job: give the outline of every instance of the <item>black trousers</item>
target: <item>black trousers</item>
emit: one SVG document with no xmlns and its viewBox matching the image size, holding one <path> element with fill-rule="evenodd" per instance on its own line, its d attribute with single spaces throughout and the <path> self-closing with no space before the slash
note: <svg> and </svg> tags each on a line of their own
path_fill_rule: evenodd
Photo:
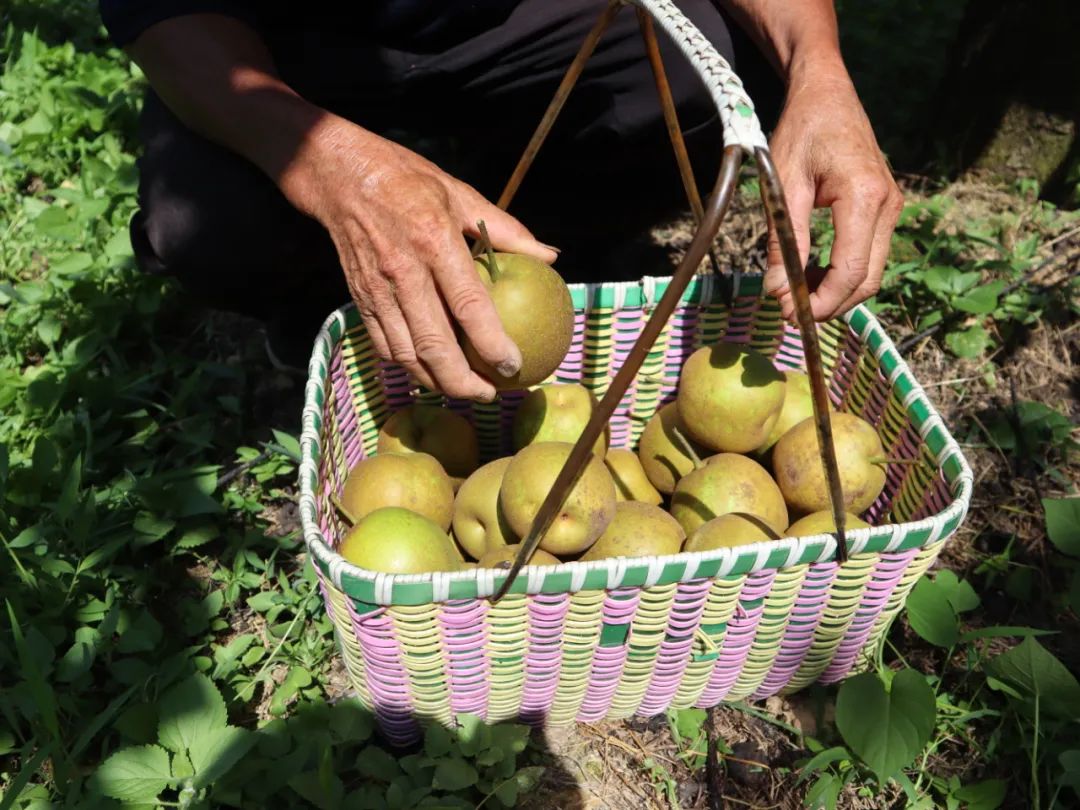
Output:
<svg viewBox="0 0 1080 810">
<path fill-rule="evenodd" d="M 282 77 L 304 97 L 371 130 L 411 147 L 492 199 L 498 195 L 566 69 L 604 5 L 596 0 L 523 0 L 491 28 L 444 45 L 434 54 L 367 40 L 347 30 L 290 28 L 263 32 Z M 209 307 L 239 312 L 267 321 L 306 349 L 322 319 L 349 299 L 336 254 L 326 230 L 291 207 L 271 181 L 246 160 L 190 131 L 151 92 L 139 123 L 144 152 L 140 160 L 139 209 L 130 226 L 137 263 L 146 272 L 175 276 L 189 293 Z M 633 9 L 626 8 L 606 32 L 510 209 L 539 239 L 563 249 L 557 267 L 568 281 L 633 279 L 666 271 L 643 247 L 649 227 L 686 204 Z M 721 129 L 703 85 L 664 33 L 658 29 L 662 53 L 702 194 L 712 187 L 722 151 Z M 763 61 L 708 0 L 687 0 L 679 5 L 738 70 L 759 103 L 776 106 L 780 86 Z"/>
</svg>

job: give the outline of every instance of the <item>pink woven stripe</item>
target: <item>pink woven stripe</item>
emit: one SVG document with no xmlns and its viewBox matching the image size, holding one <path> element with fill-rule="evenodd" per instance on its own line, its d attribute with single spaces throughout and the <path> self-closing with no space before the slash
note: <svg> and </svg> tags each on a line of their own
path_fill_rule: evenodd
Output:
<svg viewBox="0 0 1080 810">
<path fill-rule="evenodd" d="M 810 565 L 796 600 L 777 655 L 765 679 L 754 694 L 755 699 L 771 696 L 783 689 L 798 670 L 812 646 L 815 634 L 828 601 L 830 587 L 838 570 L 838 564 L 830 562 Z"/>
<path fill-rule="evenodd" d="M 695 705 L 704 708 L 716 705 L 725 697 L 737 680 L 750 649 L 764 609 L 764 602 L 746 611 L 742 604 L 761 599 L 767 595 L 775 577 L 775 570 L 758 571 L 748 576 L 740 594 L 739 605 L 726 630 L 719 655 L 715 663 L 707 685 Z"/>
<path fill-rule="evenodd" d="M 549 713 L 559 681 L 559 674 L 562 661 L 562 640 L 565 622 L 570 602 L 569 594 L 536 594 L 528 599 L 528 644 L 525 660 L 525 673 L 519 717 L 525 723 L 542 724 Z"/>
<path fill-rule="evenodd" d="M 638 714 L 647 716 L 657 714 L 666 710 L 676 694 L 684 672 L 689 662 L 694 641 L 694 634 L 700 623 L 712 580 L 697 580 L 679 585 L 670 611 L 665 640 L 661 643 L 648 689 L 637 711 Z"/>
<path fill-rule="evenodd" d="M 408 674 L 400 659 L 400 647 L 395 634 L 392 620 L 383 608 L 361 615 L 357 614 L 351 602 L 346 600 L 347 608 L 364 659 L 367 684 L 376 718 L 385 735 L 395 744 L 407 744 L 419 735 L 419 726 L 413 717 Z"/>
<path fill-rule="evenodd" d="M 641 309 L 626 309 L 616 314 L 613 320 L 613 360 L 610 372 L 612 376 L 622 367 L 641 330 L 643 321 Z M 637 394 L 637 381 L 635 377 L 610 422 L 610 447 L 626 447 L 630 445 L 632 424 L 630 417 Z"/>
<path fill-rule="evenodd" d="M 439 620 L 442 638 L 451 708 L 453 714 L 468 713 L 486 716 L 488 704 L 490 666 L 486 651 L 487 635 L 487 625 L 486 618 L 490 603 L 485 600 L 473 599 L 446 603 L 439 612 Z"/>
<path fill-rule="evenodd" d="M 597 722 L 607 714 L 618 688 L 627 658 L 629 647 L 628 642 L 615 646 L 598 646 L 595 651 L 588 686 L 576 719 L 585 722 Z M 640 602 L 641 589 L 633 587 L 609 590 L 602 607 L 602 623 L 608 625 L 623 625 L 631 622 Z"/>
<path fill-rule="evenodd" d="M 849 626 L 829 665 L 818 680 L 823 683 L 833 683 L 843 679 L 849 674 L 859 652 L 863 648 L 878 617 L 911 561 L 918 554 L 918 548 L 898 553 L 882 553 L 875 567 L 874 574 L 864 590 L 856 615 Z"/>
</svg>

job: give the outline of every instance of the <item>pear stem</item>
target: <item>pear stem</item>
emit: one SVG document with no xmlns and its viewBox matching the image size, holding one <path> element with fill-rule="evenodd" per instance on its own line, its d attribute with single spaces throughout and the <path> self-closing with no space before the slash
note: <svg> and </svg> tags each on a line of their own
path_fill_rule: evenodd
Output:
<svg viewBox="0 0 1080 810">
<path fill-rule="evenodd" d="M 336 494 L 331 494 L 330 501 L 335 508 L 350 528 L 354 527 L 358 521 L 346 507 Z"/>
<path fill-rule="evenodd" d="M 500 271 L 496 261 L 492 243 L 484 221 L 480 219 L 477 224 L 481 235 L 482 245 L 487 255 L 488 267 L 489 274 L 493 282 L 497 279 Z"/>
<path fill-rule="evenodd" d="M 681 446 L 682 451 L 692 460 L 695 469 L 700 469 L 704 467 L 704 463 L 693 447 L 689 440 L 677 426 L 673 425 L 672 432 Z"/>
</svg>

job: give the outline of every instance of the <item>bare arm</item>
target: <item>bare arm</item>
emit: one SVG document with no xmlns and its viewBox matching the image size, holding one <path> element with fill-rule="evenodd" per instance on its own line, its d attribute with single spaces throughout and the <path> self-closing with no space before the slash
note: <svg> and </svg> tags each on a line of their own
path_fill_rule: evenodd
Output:
<svg viewBox="0 0 1080 810">
<path fill-rule="evenodd" d="M 148 28 L 128 49 L 166 105 L 190 128 L 247 158 L 272 178 L 295 208 L 323 223 L 335 243 L 348 284 L 379 355 L 402 364 L 423 384 L 453 396 L 490 400 L 496 395 L 493 385 L 470 370 L 455 338 L 451 318 L 462 327 L 485 360 L 511 377 L 521 365 L 520 351 L 507 336 L 476 273 L 465 241 L 483 218 L 498 249 L 528 253 L 551 263 L 556 252 L 536 241 L 519 222 L 422 157 L 304 100 L 277 77 L 270 55 L 256 32 L 240 21 L 222 15 L 198 14 L 170 19 Z"/>
<path fill-rule="evenodd" d="M 784 186 L 804 264 L 809 256 L 809 218 L 813 207 L 831 207 L 836 234 L 827 274 L 811 297 L 815 317 L 822 320 L 838 315 L 878 292 L 892 234 L 904 201 L 884 159 L 841 57 L 833 0 L 722 0 L 734 16 L 763 49 L 788 85 L 785 107 L 769 144 Z M 793 317 L 793 306 L 775 237 L 770 242 L 766 288 L 780 299 L 785 318 Z"/>
</svg>

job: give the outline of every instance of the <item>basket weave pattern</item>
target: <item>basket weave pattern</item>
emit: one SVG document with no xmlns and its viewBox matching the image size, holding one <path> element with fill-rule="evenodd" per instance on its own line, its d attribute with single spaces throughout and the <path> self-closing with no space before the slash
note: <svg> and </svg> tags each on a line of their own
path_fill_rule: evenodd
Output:
<svg viewBox="0 0 1080 810">
<path fill-rule="evenodd" d="M 793 691 L 814 682 L 837 682 L 871 661 L 907 595 L 963 519 L 970 496 L 972 474 L 953 440 L 875 320 L 863 309 L 819 329 L 831 395 L 839 409 L 856 413 L 875 425 L 890 458 L 915 459 L 915 464 L 890 464 L 885 490 L 866 515 L 875 528 L 849 532 L 850 560 L 842 567 L 833 562 L 835 539 L 828 535 L 667 557 L 605 560 L 524 569 L 509 595 L 494 605 L 487 598 L 499 584 L 494 570 L 396 577 L 355 569 L 331 550 L 344 530 L 330 502 L 353 465 L 375 449 L 378 429 L 391 412 L 413 401 L 404 371 L 377 359 L 354 309 L 332 315 L 315 347 L 307 393 L 300 502 L 305 534 L 352 683 L 393 740 L 412 740 L 423 721 L 451 722 L 461 712 L 551 724 L 655 714 L 671 707 L 702 706 Z M 682 363 L 696 347 L 722 340 L 747 344 L 770 356 L 781 370 L 802 368 L 799 336 L 760 293 L 760 277 L 745 277 L 726 284 L 710 276 L 698 276 L 611 421 L 611 445 L 634 447 L 647 419 L 674 396 Z M 600 396 L 627 354 L 667 280 L 646 279 L 639 283 L 572 286 L 577 318 L 573 346 L 555 377 L 560 382 L 580 382 Z M 509 453 L 510 422 L 522 395 L 517 392 L 487 406 L 453 401 L 448 406 L 473 420 L 485 460 Z"/>
</svg>

